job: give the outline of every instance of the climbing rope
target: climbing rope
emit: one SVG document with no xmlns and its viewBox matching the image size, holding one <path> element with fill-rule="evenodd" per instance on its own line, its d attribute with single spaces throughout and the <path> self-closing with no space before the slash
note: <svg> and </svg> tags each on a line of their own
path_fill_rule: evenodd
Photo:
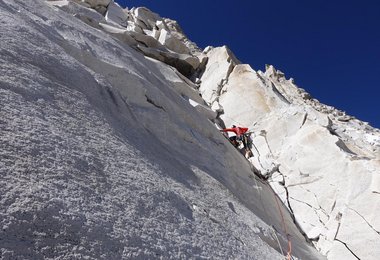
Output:
<svg viewBox="0 0 380 260">
<path fill-rule="evenodd" d="M 288 249 L 286 257 L 287 260 L 289 260 L 293 257 L 291 256 L 292 250 L 292 246 L 291 241 L 289 237 L 289 235 L 285 222 L 284 216 L 282 212 L 280 204 L 278 200 L 278 198 L 276 194 L 272 188 L 270 187 L 274 197 L 276 201 L 277 206 L 281 216 L 281 219 L 283 227 L 284 232 L 285 232 L 288 244 Z"/>
<path fill-rule="evenodd" d="M 292 245 L 289 233 L 287 228 L 282 210 L 280 204 L 278 200 L 278 196 L 276 194 L 274 190 L 267 181 L 263 180 L 258 176 L 254 172 L 254 180 L 258 191 L 261 204 L 263 209 L 266 216 L 269 216 L 266 210 L 264 203 L 263 204 L 261 193 L 258 185 L 258 181 L 264 185 L 267 185 L 271 191 L 276 202 L 277 207 L 281 217 L 282 227 L 284 232 L 286 236 L 288 247 L 287 251 L 285 255 L 276 233 L 275 234 L 275 237 L 279 246 L 281 252 L 285 257 L 286 260 L 290 260 L 293 259 L 292 254 Z M 272 227 L 273 231 L 276 232 L 275 230 L 272 225 Z"/>
<path fill-rule="evenodd" d="M 276 194 L 270 185 L 266 181 L 259 179 L 261 183 L 268 186 L 269 188 L 272 192 L 278 208 L 281 217 L 282 227 L 284 232 L 286 236 L 288 247 L 285 258 L 287 260 L 291 260 L 292 258 L 292 245 L 290 237 L 285 222 L 284 216 L 282 212 L 281 207 Z M 260 134 L 264 137 L 267 144 L 269 150 L 272 155 L 274 155 L 273 154 L 268 143 L 266 136 L 266 131 L 265 131 L 261 133 Z M 260 201 L 262 205 L 264 211 L 267 216 L 268 216 L 267 212 L 266 212 L 264 204 L 263 204 L 260 190 L 258 188 L 258 192 L 260 197 Z M 282 255 L 285 255 L 281 245 L 275 232 L 275 237 L 279 246 Z M 239 125 L 244 125 L 234 119 L 229 117 L 230 116 L 222 115 L 225 117 L 229 119 L 233 122 Z M 258 176 L 255 174 L 254 178 L 256 187 L 259 188 L 257 181 Z M 260 154 L 256 146 L 252 143 L 254 147 L 258 153 L 260 156 Z M 248 133 L 252 133 L 250 130 Z M 275 231 L 273 227 L 272 226 L 273 231 Z M 254 123 L 253 126 L 257 123 Z M 251 105 L 247 103 L 249 106 Z M 259 163 L 261 164 L 260 160 Z M 243 100 L 246 102 L 244 99 Z"/>
</svg>

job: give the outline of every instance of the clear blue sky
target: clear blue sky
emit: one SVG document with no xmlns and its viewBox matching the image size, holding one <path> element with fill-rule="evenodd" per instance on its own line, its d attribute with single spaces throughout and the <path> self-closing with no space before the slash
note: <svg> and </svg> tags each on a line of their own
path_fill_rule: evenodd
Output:
<svg viewBox="0 0 380 260">
<path fill-rule="evenodd" d="M 145 6 L 162 16 L 177 20 L 189 38 L 200 47 L 227 45 L 243 63 L 247 63 L 257 70 L 264 70 L 265 64 L 271 64 L 285 73 L 288 78 L 293 77 L 297 85 L 303 88 L 322 103 L 334 106 L 380 129 L 380 1 L 370 0 L 357 1 L 351 0 L 318 0 L 314 1 L 296 0 L 280 0 L 262 1 L 250 0 L 232 1 L 220 0 L 216 1 L 198 0 L 189 1 L 169 0 L 116 0 L 123 6 Z"/>
</svg>

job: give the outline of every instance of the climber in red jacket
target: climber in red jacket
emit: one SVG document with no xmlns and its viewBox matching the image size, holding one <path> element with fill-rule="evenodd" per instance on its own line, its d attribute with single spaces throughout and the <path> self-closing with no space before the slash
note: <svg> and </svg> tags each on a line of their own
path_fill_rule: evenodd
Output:
<svg viewBox="0 0 380 260">
<path fill-rule="evenodd" d="M 234 132 L 236 135 L 237 139 L 241 138 L 242 135 L 248 131 L 248 128 L 238 127 L 237 128 L 234 124 L 231 128 L 222 129 L 221 131 L 226 132 Z"/>
<path fill-rule="evenodd" d="M 242 141 L 243 144 L 246 152 L 246 156 L 247 158 L 252 156 L 252 153 L 249 147 L 248 142 L 248 137 L 245 135 L 244 135 L 248 130 L 248 128 L 242 127 L 238 127 L 234 125 L 230 128 L 223 129 L 220 131 L 225 132 L 232 132 L 236 134 L 236 136 L 233 136 L 229 137 L 230 140 L 232 144 L 236 147 L 238 147 L 238 141 Z"/>
</svg>

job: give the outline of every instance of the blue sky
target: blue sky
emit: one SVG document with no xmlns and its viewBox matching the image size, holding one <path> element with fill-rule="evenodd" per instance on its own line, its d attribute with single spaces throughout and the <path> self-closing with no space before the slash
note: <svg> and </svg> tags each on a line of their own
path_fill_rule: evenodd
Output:
<svg viewBox="0 0 380 260">
<path fill-rule="evenodd" d="M 261 1 L 251 0 L 229 1 L 223 0 L 213 1 L 201 0 L 186 1 L 162 0 L 158 1 L 146 0 L 117 0 L 121 5 L 130 7 L 145 6 L 162 16 L 177 20 L 189 38 L 196 43 L 199 47 L 227 45 L 243 63 L 247 63 L 257 70 L 264 70 L 265 64 L 271 64 L 285 73 L 288 78 L 294 78 L 296 84 L 310 93 L 313 97 L 326 104 L 331 105 L 380 129 L 380 1 L 371 0 L 359 1 L 348 0 L 344 1 L 338 0 L 331 1 L 322 0 L 312 1 L 290 0 L 286 1 L 282 0 Z"/>
</svg>

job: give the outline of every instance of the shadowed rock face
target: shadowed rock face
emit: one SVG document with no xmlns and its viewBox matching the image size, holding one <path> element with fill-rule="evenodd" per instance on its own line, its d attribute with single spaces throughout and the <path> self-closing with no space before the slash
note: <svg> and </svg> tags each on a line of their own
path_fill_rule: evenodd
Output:
<svg viewBox="0 0 380 260">
<path fill-rule="evenodd" d="M 292 255 L 301 259 L 324 259 L 311 246 L 311 242 L 330 259 L 371 258 L 377 255 L 379 229 L 377 220 L 379 185 L 379 131 L 333 108 L 321 104 L 270 65 L 265 72 L 255 71 L 248 65 L 241 64 L 227 47 L 207 48 L 202 51 L 185 36 L 177 23 L 152 12 L 148 8 L 123 9 L 112 1 L 0 1 L 1 23 L 0 66 L 0 158 L 0 224 L 0 259 L 29 258 L 93 259 L 152 258 L 217 258 L 283 259 L 292 244 Z M 224 125 L 238 124 L 252 128 L 254 158 L 248 162 L 219 132 L 209 120 Z M 261 180 L 251 170 L 261 173 Z"/>
</svg>

